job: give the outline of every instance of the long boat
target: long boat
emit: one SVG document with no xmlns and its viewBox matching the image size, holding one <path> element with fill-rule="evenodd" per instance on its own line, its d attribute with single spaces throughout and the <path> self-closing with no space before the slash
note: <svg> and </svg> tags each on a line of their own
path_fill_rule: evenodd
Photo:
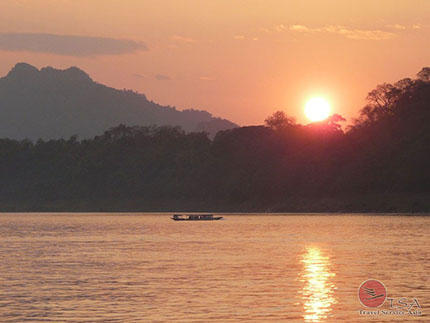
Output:
<svg viewBox="0 0 430 323">
<path fill-rule="evenodd" d="M 185 215 L 181 214 L 173 214 L 172 218 L 171 219 L 175 221 L 207 221 L 220 220 L 224 217 L 218 216 L 217 217 L 212 214 L 189 214 Z"/>
</svg>

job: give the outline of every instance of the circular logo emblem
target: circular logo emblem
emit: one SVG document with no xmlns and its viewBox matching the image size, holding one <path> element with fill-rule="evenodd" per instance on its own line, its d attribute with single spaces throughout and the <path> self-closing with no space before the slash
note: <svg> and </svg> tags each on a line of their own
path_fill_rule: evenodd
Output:
<svg viewBox="0 0 430 323">
<path fill-rule="evenodd" d="M 360 301 L 362 305 L 372 308 L 381 306 L 385 302 L 386 298 L 386 289 L 384 285 L 380 281 L 376 280 L 367 280 L 360 285 L 358 292 L 358 296 Z"/>
</svg>

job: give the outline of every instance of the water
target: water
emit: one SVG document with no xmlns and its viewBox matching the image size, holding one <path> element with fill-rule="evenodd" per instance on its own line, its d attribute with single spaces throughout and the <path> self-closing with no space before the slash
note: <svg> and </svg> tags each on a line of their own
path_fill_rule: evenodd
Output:
<svg viewBox="0 0 430 323">
<path fill-rule="evenodd" d="M 0 217 L 0 320 L 6 322 L 40 321 L 47 322 L 239 322 L 243 321 L 266 322 L 305 322 L 430 321 L 430 257 L 429 240 L 430 216 L 302 215 L 225 215 L 226 220 L 209 222 L 174 222 L 165 214 L 148 215 L 72 214 L 7 214 Z M 388 297 L 397 299 L 403 297 L 411 301 L 416 298 L 421 306 L 422 316 L 361 316 L 359 311 L 365 309 L 358 301 L 357 292 L 361 283 L 369 278 L 381 280 L 386 287 Z M 391 303 L 387 300 L 379 310 L 388 310 Z"/>
</svg>

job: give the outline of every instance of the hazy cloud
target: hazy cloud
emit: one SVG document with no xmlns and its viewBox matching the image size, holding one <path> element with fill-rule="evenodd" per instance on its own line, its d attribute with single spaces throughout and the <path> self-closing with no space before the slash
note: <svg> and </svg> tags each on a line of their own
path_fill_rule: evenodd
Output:
<svg viewBox="0 0 430 323">
<path fill-rule="evenodd" d="M 293 31 L 302 32 L 307 32 L 312 31 L 309 28 L 303 25 L 291 25 L 289 28 L 289 30 Z"/>
<path fill-rule="evenodd" d="M 388 28 L 399 30 L 406 30 L 407 28 L 406 26 L 398 24 L 389 24 L 385 26 Z"/>
<path fill-rule="evenodd" d="M 249 37 L 247 38 L 246 36 L 242 35 L 238 35 L 234 36 L 234 39 L 239 40 L 248 40 L 246 39 L 250 40 L 257 41 L 260 39 L 257 37 Z"/>
<path fill-rule="evenodd" d="M 155 79 L 162 81 L 168 80 L 172 79 L 167 75 L 159 74 L 157 74 L 153 77 L 155 77 Z"/>
<path fill-rule="evenodd" d="M 131 75 L 137 78 L 144 79 L 153 79 L 161 81 L 171 80 L 171 77 L 167 75 L 163 74 L 154 74 L 156 75 L 138 73 L 135 73 Z"/>
<path fill-rule="evenodd" d="M 371 30 L 351 29 L 341 26 L 327 26 L 325 29 L 326 32 L 336 33 L 351 39 L 370 40 L 385 40 L 395 38 L 396 34 L 380 30 Z"/>
<path fill-rule="evenodd" d="M 137 78 L 147 78 L 147 76 L 145 74 L 135 73 L 131 75 Z"/>
<path fill-rule="evenodd" d="M 172 40 L 182 42 L 188 43 L 192 43 L 196 41 L 195 40 L 191 38 L 187 37 L 179 36 L 180 35 L 175 35 L 171 37 Z"/>
<path fill-rule="evenodd" d="M 294 32 L 309 33 L 328 33 L 337 34 L 350 39 L 365 40 L 385 40 L 394 38 L 396 35 L 395 33 L 379 30 L 354 29 L 339 25 L 328 25 L 323 27 L 317 28 L 311 28 L 304 25 L 290 25 L 289 30 Z"/>
<path fill-rule="evenodd" d="M 118 39 L 99 37 L 94 37 L 70 35 L 44 34 L 40 33 L 0 33 L 0 50 L 9 51 L 25 51 L 47 53 L 69 56 L 79 56 L 110 55 L 118 55 L 130 53 L 142 50 L 148 50 L 147 46 L 142 42 L 124 39 Z"/>
<path fill-rule="evenodd" d="M 287 29 L 285 25 L 284 24 L 280 24 L 276 26 L 275 25 L 275 29 L 277 32 L 281 32 Z"/>
</svg>

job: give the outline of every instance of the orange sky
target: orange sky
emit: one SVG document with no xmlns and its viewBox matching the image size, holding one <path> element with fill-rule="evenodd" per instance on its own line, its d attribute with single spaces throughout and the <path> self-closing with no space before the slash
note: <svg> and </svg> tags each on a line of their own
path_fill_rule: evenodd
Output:
<svg viewBox="0 0 430 323">
<path fill-rule="evenodd" d="M 38 67 L 49 66 L 64 68 L 74 65 L 84 69 L 97 81 L 118 88 L 130 88 L 146 94 L 148 98 L 159 103 L 184 108 L 198 108 L 229 119 L 241 125 L 260 124 L 273 111 L 281 109 L 301 122 L 307 122 L 302 111 L 306 100 L 313 96 L 324 96 L 332 102 L 333 110 L 350 120 L 363 105 L 366 94 L 380 82 L 393 82 L 404 77 L 412 77 L 424 66 L 430 66 L 430 0 L 352 0 L 344 1 L 325 0 L 120 0 L 1 0 L 0 5 L 0 75 L 4 75 L 16 62 L 25 61 Z M 69 35 L 75 35 L 73 49 L 66 47 Z M 29 41 L 16 40 L 17 34 L 26 36 Z M 60 37 L 46 39 L 45 34 L 54 34 Z M 110 37 L 120 41 L 109 44 Z"/>
</svg>

